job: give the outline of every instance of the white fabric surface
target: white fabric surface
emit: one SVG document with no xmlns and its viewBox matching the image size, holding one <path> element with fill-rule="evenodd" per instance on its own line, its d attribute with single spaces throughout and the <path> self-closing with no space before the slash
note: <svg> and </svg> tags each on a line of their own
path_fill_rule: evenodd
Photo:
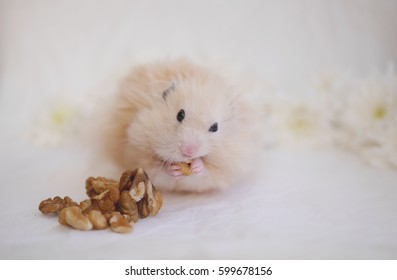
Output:
<svg viewBox="0 0 397 280">
<path fill-rule="evenodd" d="M 266 153 L 263 166 L 259 168 L 260 176 L 226 192 L 200 195 L 190 194 L 164 194 L 164 205 L 158 216 L 138 221 L 132 233 L 123 235 L 114 233 L 109 230 L 84 232 L 73 230 L 58 224 L 56 217 L 42 215 L 38 210 L 38 204 L 43 199 L 57 195 L 68 195 L 79 201 L 85 198 L 84 179 L 90 175 L 102 175 L 89 173 L 84 158 L 73 150 L 40 151 L 28 149 L 2 151 L 1 161 L 2 177 L 2 199 L 0 205 L 0 257 L 8 259 L 76 259 L 210 259 L 214 258 L 231 259 L 249 258 L 256 259 L 395 259 L 397 255 L 397 199 L 397 172 L 371 169 L 353 158 L 334 151 L 273 150 Z"/>
<path fill-rule="evenodd" d="M 132 61 L 150 57 L 179 56 L 211 57 L 230 62 L 244 72 L 252 73 L 273 92 L 301 93 L 313 75 L 322 72 L 350 71 L 358 75 L 363 75 L 397 57 L 397 40 L 395 33 L 397 4 L 392 1 L 196 1 L 11 1 L 0 2 L 0 176 L 2 184 L 0 206 L 0 259 L 166 259 L 170 258 L 195 259 L 219 258 L 288 259 L 397 259 L 397 171 L 369 168 L 354 157 L 335 150 L 288 149 L 284 148 L 258 151 L 264 165 L 253 165 L 258 171 L 258 177 L 225 192 L 201 195 L 187 194 L 164 194 L 164 206 L 157 217 L 140 220 L 131 234 L 121 235 L 108 231 L 79 232 L 59 225 L 55 217 L 44 216 L 38 210 L 39 201 L 49 197 L 68 195 L 78 201 L 84 199 L 84 181 L 86 177 L 104 175 L 89 165 L 89 154 L 74 144 L 66 145 L 59 140 L 70 137 L 70 131 L 53 131 L 40 122 L 41 118 L 49 118 L 51 107 L 57 103 L 90 108 L 89 97 L 104 90 L 103 86 Z M 48 142 L 54 145 L 36 146 Z"/>
</svg>

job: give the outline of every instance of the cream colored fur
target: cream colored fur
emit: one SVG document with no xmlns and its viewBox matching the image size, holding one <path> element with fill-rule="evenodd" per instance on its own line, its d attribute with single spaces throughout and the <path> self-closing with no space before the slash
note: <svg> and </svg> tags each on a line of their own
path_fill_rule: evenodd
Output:
<svg viewBox="0 0 397 280">
<path fill-rule="evenodd" d="M 224 188 L 238 182 L 250 168 L 252 156 L 258 147 L 254 129 L 254 121 L 255 113 L 244 99 L 245 93 L 230 85 L 224 78 L 197 64 L 182 60 L 170 60 L 138 66 L 132 70 L 121 84 L 112 104 L 109 104 L 110 111 L 103 134 L 104 150 L 109 158 L 113 159 L 122 170 L 142 167 L 147 171 L 153 183 L 161 189 L 191 191 L 204 191 Z M 167 164 L 187 160 L 180 152 L 181 142 L 195 143 L 199 146 L 196 156 L 203 160 L 205 168 L 204 174 L 178 178 L 174 178 L 166 172 Z M 186 110 L 186 117 L 180 124 L 175 117 L 180 109 Z M 214 133 L 207 131 L 214 122 L 219 123 L 219 130 Z M 174 86 L 165 97 L 162 92 Z"/>
</svg>

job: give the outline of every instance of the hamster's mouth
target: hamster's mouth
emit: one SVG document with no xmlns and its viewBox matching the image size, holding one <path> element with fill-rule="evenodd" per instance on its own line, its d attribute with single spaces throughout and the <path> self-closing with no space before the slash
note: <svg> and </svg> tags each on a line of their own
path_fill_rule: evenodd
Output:
<svg viewBox="0 0 397 280">
<path fill-rule="evenodd" d="M 189 176 L 193 174 L 194 172 L 194 170 L 192 170 L 192 165 L 194 160 L 198 160 L 198 158 L 196 159 L 188 159 L 184 161 L 177 162 L 173 162 L 168 168 L 168 173 L 172 176 L 176 177 L 185 176 Z"/>
<path fill-rule="evenodd" d="M 198 175 L 202 175 L 205 170 L 205 164 L 203 157 L 198 157 L 194 158 L 187 158 L 181 160 L 175 159 L 170 160 L 166 161 L 161 161 L 161 165 L 159 167 L 171 176 L 175 178 L 180 178 L 183 176 Z"/>
<path fill-rule="evenodd" d="M 184 161 L 183 162 L 189 165 L 193 162 L 193 159 L 188 159 Z"/>
<path fill-rule="evenodd" d="M 203 156 L 199 156 L 192 158 L 181 157 L 169 158 L 165 158 L 162 156 L 157 154 L 152 158 L 155 158 L 162 166 L 166 165 L 178 163 L 185 163 L 190 165 L 194 160 L 198 159 L 202 159 L 204 158 Z"/>
<path fill-rule="evenodd" d="M 179 160 L 172 161 L 168 161 L 169 164 L 186 164 L 190 166 L 192 164 L 193 160 L 195 160 L 194 158 L 190 159 L 191 158 L 187 159 Z"/>
</svg>

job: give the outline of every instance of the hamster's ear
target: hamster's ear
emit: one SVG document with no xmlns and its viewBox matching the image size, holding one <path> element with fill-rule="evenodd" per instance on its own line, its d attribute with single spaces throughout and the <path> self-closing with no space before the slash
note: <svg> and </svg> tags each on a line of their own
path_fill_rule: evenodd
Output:
<svg viewBox="0 0 397 280">
<path fill-rule="evenodd" d="M 162 96 L 164 100 L 166 100 L 168 95 L 170 95 L 168 94 L 175 90 L 176 86 L 176 82 L 173 82 L 171 86 L 165 90 L 163 91 Z"/>
</svg>

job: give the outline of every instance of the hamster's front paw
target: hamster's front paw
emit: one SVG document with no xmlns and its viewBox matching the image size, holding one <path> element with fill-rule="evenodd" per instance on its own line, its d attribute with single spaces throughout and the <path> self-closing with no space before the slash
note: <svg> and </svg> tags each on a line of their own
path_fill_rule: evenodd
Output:
<svg viewBox="0 0 397 280">
<path fill-rule="evenodd" d="M 166 168 L 168 174 L 173 177 L 177 178 L 181 178 L 183 176 L 188 176 L 192 174 L 199 175 L 203 174 L 205 170 L 205 167 L 203 162 L 201 158 L 195 158 L 189 163 L 182 162 L 169 164 Z"/>
<path fill-rule="evenodd" d="M 190 167 L 193 174 L 195 174 L 200 175 L 204 173 L 205 169 L 205 168 L 204 164 L 201 158 L 196 158 L 192 160 Z"/>
<path fill-rule="evenodd" d="M 178 178 L 182 177 L 182 173 L 181 168 L 180 166 L 174 163 L 167 165 L 166 169 L 168 174 L 171 176 Z"/>
</svg>

